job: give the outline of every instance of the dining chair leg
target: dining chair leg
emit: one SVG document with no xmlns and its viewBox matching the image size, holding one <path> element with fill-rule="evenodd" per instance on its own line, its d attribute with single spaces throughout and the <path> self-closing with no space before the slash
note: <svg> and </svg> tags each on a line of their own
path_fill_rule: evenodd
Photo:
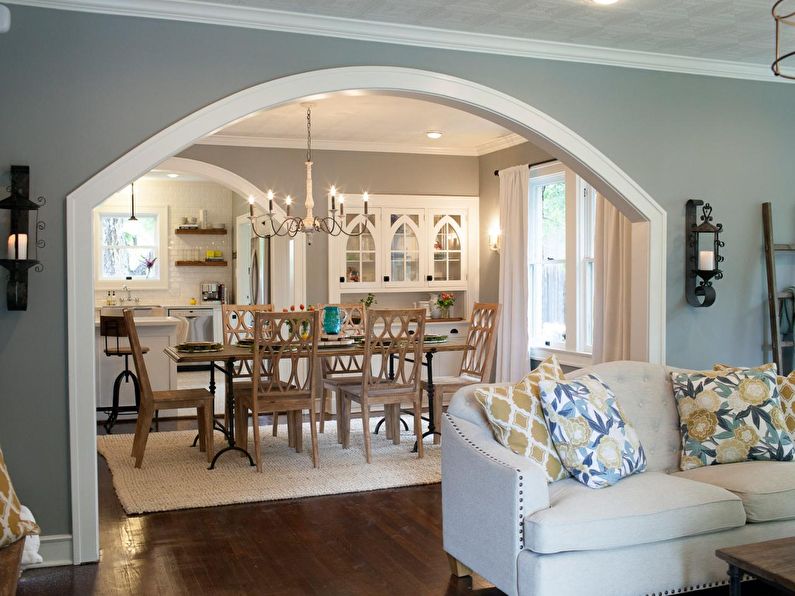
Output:
<svg viewBox="0 0 795 596">
<path fill-rule="evenodd" d="M 314 468 L 319 468 L 318 438 L 318 430 L 315 412 L 312 402 L 310 404 L 309 413 L 310 421 L 311 443 L 311 451 Z M 323 415 L 321 411 L 321 420 Z"/>
<path fill-rule="evenodd" d="M 134 438 L 135 460 L 135 467 L 140 468 L 142 463 L 150 429 L 153 419 L 153 411 L 147 408 L 143 408 L 143 417 L 140 413 L 138 418 L 142 418 L 140 428 L 140 433 L 136 433 L 136 437 Z M 135 444 L 135 439 L 137 439 L 137 447 Z"/>
<path fill-rule="evenodd" d="M 424 458 L 424 448 L 422 434 L 422 421 L 421 417 L 422 405 L 422 400 L 421 399 L 415 399 L 414 406 L 414 421 L 415 433 L 417 444 L 417 448 L 418 458 Z"/>
<path fill-rule="evenodd" d="M 236 400 L 235 411 L 235 441 L 236 445 L 244 449 L 248 450 L 248 408 L 240 400 Z M 245 457 L 245 454 L 241 453 L 241 457 Z"/>
<path fill-rule="evenodd" d="M 386 439 L 388 440 L 392 438 L 392 409 L 390 405 L 384 404 L 384 422 L 385 420 L 384 429 L 384 434 Z"/>
<path fill-rule="evenodd" d="M 135 458 L 138 451 L 138 444 L 142 435 L 142 428 L 144 421 L 145 415 L 144 408 L 140 408 L 137 416 L 135 433 L 134 436 L 133 443 L 130 456 Z"/>
<path fill-rule="evenodd" d="M 273 417 L 273 423 L 272 434 L 274 437 L 278 436 L 279 412 L 273 412 L 272 419 Z"/>
<path fill-rule="evenodd" d="M 341 432 L 341 442 L 343 449 L 348 449 L 350 446 L 350 420 L 351 400 L 346 397 L 343 392 L 341 396 L 340 420 Z"/>
<path fill-rule="evenodd" d="M 437 430 L 441 430 L 442 422 L 442 417 L 444 398 L 444 392 L 439 392 L 434 397 L 435 402 L 434 405 L 434 426 Z M 441 436 L 438 434 L 433 434 L 433 444 L 436 445 L 440 444 L 441 440 Z"/>
<path fill-rule="evenodd" d="M 199 448 L 200 452 L 204 453 L 207 448 L 206 439 L 207 435 L 206 430 L 205 406 L 197 406 L 197 423 L 199 439 Z"/>
<path fill-rule="evenodd" d="M 252 411 L 253 427 L 253 435 L 254 451 L 256 467 L 258 473 L 262 473 L 261 449 L 260 440 L 260 429 L 258 421 L 259 416 L 256 411 Z"/>
<path fill-rule="evenodd" d="M 303 414 L 301 410 L 296 410 L 292 412 L 294 421 L 294 437 L 295 449 L 297 453 L 303 453 Z"/>
<path fill-rule="evenodd" d="M 214 433 L 213 426 L 214 418 L 213 403 L 211 402 L 203 408 L 204 412 L 205 447 L 206 451 L 207 461 L 211 463 L 214 456 Z"/>
<path fill-rule="evenodd" d="M 366 461 L 369 465 L 371 462 L 371 442 L 369 408 L 369 404 L 367 398 L 363 396 L 361 406 L 362 425 L 364 437 L 364 446 Z"/>
<path fill-rule="evenodd" d="M 394 445 L 399 445 L 401 441 L 400 424 L 400 416 L 401 412 L 400 408 L 400 404 L 392 404 L 388 407 L 391 409 L 390 424 L 391 430 L 390 434 Z"/>
<path fill-rule="evenodd" d="M 286 412 L 286 416 L 288 439 L 288 446 L 294 449 L 295 445 L 295 439 L 294 418 L 291 411 Z"/>
<path fill-rule="evenodd" d="M 335 391 L 335 395 L 336 415 L 335 413 L 337 432 L 337 442 L 341 444 L 342 443 L 343 429 L 343 419 L 342 415 L 343 407 L 342 392 L 338 390 L 339 391 Z"/>
<path fill-rule="evenodd" d="M 321 389 L 321 393 L 319 427 L 319 431 L 322 435 L 324 433 L 325 429 L 326 410 L 329 390 L 325 388 Z"/>
</svg>

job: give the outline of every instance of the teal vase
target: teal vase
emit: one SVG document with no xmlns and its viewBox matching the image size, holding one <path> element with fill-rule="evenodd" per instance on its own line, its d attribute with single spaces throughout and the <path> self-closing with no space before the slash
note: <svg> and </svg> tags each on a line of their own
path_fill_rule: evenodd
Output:
<svg viewBox="0 0 795 596">
<path fill-rule="evenodd" d="M 338 335 L 341 329 L 340 310 L 338 306 L 324 306 L 323 325 L 324 333 L 328 335 Z"/>
</svg>

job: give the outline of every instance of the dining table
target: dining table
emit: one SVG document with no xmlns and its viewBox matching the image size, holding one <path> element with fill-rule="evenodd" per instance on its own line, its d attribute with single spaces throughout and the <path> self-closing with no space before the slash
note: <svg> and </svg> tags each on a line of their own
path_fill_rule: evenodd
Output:
<svg viewBox="0 0 795 596">
<path fill-rule="evenodd" d="M 253 458 L 247 450 L 235 443 L 234 415 L 235 403 L 234 392 L 235 362 L 252 359 L 252 347 L 233 344 L 227 344 L 213 351 L 181 351 L 176 345 L 164 348 L 165 355 L 177 364 L 209 364 L 209 390 L 214 396 L 216 389 L 216 370 L 225 376 L 225 424 L 215 421 L 215 428 L 224 435 L 228 445 L 216 453 L 209 467 L 212 471 L 221 455 L 234 451 L 241 452 L 248 458 L 250 465 L 254 466 Z M 449 338 L 441 342 L 429 341 L 423 344 L 424 360 L 422 364 L 426 370 L 428 402 L 428 430 L 423 434 L 422 438 L 439 433 L 434 424 L 435 388 L 433 381 L 433 360 L 435 354 L 445 352 L 465 352 L 467 345 L 465 338 Z M 317 353 L 315 370 L 319 373 L 323 359 L 344 356 L 364 356 L 364 345 L 360 342 L 350 345 L 333 345 L 333 341 L 321 341 Z M 315 379 L 313 383 L 315 394 L 319 396 L 323 385 Z M 415 452 L 417 448 L 416 442 L 414 448 Z"/>
</svg>

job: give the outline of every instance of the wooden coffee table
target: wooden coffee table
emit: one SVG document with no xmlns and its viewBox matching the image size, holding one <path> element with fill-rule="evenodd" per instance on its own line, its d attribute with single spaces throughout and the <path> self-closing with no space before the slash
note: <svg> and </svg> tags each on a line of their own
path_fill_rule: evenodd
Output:
<svg viewBox="0 0 795 596">
<path fill-rule="evenodd" d="M 715 555 L 729 564 L 730 588 L 730 596 L 741 596 L 741 580 L 743 573 L 752 576 L 777 588 L 795 594 L 795 537 L 719 549 Z"/>
</svg>

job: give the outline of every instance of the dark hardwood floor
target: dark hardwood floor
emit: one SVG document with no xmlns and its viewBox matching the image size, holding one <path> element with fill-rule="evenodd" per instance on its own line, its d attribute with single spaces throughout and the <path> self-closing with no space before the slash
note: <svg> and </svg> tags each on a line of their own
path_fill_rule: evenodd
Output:
<svg viewBox="0 0 795 596">
<path fill-rule="evenodd" d="M 483 596 L 503 594 L 479 578 L 451 578 L 441 539 L 441 497 L 439 484 L 362 493 L 149 514 L 130 517 L 126 516 L 113 490 L 111 475 L 104 459 L 99 458 L 99 494 L 101 561 L 97 564 L 26 571 L 19 584 L 18 595 L 179 595 L 183 594 L 342 595 L 376 594 L 394 596 L 477 594 Z M 743 593 L 758 596 L 772 593 L 757 585 L 746 585 Z M 190 428 L 189 422 L 162 421 L 160 429 Z M 702 596 L 726 595 L 727 588 L 698 593 Z M 116 426 L 115 432 L 131 432 L 132 424 L 125 422 Z"/>
</svg>

